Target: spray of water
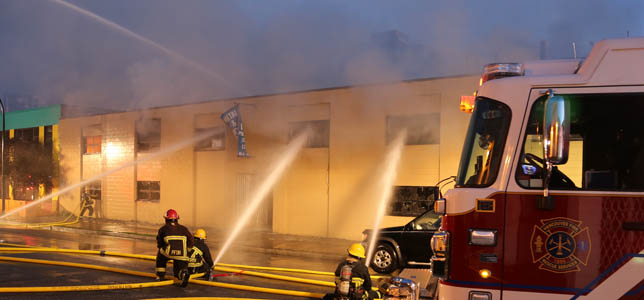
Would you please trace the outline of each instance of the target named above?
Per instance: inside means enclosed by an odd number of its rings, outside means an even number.
[[[374,252],[376,240],[379,233],[380,224],[385,214],[387,206],[392,194],[393,187],[393,183],[396,177],[401,154],[406,137],[406,130],[402,130],[391,144],[386,158],[382,176],[380,180],[380,184],[382,187],[382,193],[380,194],[379,205],[376,213],[376,217],[373,228],[373,231],[370,237],[367,256],[365,262],[368,267]]]
[[[238,92],[242,92],[244,94],[248,94],[247,92],[237,87],[219,74],[210,70],[180,54],[169,49],[156,42],[142,36],[124,27],[84,9],[62,0],[49,0],[58,4],[73,10],[94,20],[118,32],[152,47],[158,50],[172,58],[193,68],[211,77],[212,78],[220,81],[232,89]]]
[[[79,188],[100,179],[127,167],[133,166],[146,161],[159,158],[173,152],[193,144],[198,141],[205,139],[216,133],[216,130],[210,130],[199,134],[190,139],[188,139],[161,150],[157,152],[151,153],[139,159],[133,160],[122,164],[105,172],[92,177],[86,180],[65,187],[56,192],[34,201],[26,205],[7,212],[0,216],[0,220],[6,218],[20,211],[21,211],[45,201],[52,199],[52,198],[68,192],[76,188]]]
[[[257,189],[253,193],[250,203],[229,235],[226,241],[223,245],[214,261],[215,266],[219,262],[239,233],[244,226],[259,206],[268,193],[275,184],[287,167],[292,163],[299,151],[304,145],[308,137],[311,133],[311,129],[308,129],[299,134],[288,146],[287,150],[279,161],[271,168],[272,170]]]

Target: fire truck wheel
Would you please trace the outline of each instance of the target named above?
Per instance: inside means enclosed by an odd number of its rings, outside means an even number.
[[[392,272],[398,268],[398,262],[396,254],[394,250],[390,245],[386,244],[379,244],[376,248],[371,262],[371,266],[373,270],[379,273],[383,274],[387,274]]]

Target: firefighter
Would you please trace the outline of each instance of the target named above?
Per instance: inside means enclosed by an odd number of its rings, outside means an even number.
[[[169,209],[164,216],[165,220],[165,224],[159,230],[156,238],[158,251],[156,259],[156,268],[157,280],[164,280],[166,266],[168,261],[173,259],[173,270],[174,276],[181,280],[180,286],[185,287],[189,281],[188,262],[188,252],[194,245],[194,240],[192,235],[186,227],[178,223],[179,215],[175,210]]]
[[[88,192],[85,188],[81,194],[81,207],[82,207],[81,211],[80,216],[84,215],[86,211],[88,211],[88,215],[89,217],[93,216],[94,212],[94,204],[95,204],[93,199],[89,192]]]
[[[361,300],[370,300],[380,298],[379,294],[372,290],[372,284],[370,275],[368,269],[364,263],[365,255],[365,249],[363,245],[359,243],[354,243],[347,249],[348,255],[345,261],[341,262],[336,269],[335,273],[336,279],[336,289],[334,294],[328,294],[322,299]]]
[[[205,243],[206,237],[206,233],[204,229],[197,229],[194,233],[194,246],[190,252],[190,259],[188,265],[191,274],[200,273],[205,273],[203,277],[207,280],[209,280],[211,271],[214,264],[211,255],[209,248]]]

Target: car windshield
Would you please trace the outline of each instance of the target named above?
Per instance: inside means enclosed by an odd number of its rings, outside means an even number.
[[[510,108],[506,105],[500,102],[479,96],[476,100],[475,108],[472,115],[462,154],[456,185],[458,187],[483,187],[491,185],[496,179],[510,122],[511,114]]]
[[[437,229],[440,225],[440,215],[436,213],[432,210],[429,210],[419,216],[409,223],[409,226],[414,230],[432,230]]]

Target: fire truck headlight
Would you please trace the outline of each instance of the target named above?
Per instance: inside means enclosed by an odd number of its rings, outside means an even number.
[[[439,232],[435,232],[430,241],[430,245],[434,255],[441,257],[445,256],[448,248],[447,232],[441,231],[437,231]]]
[[[469,229],[469,245],[488,246],[496,246],[497,240],[497,230],[483,229]]]
[[[445,231],[436,231],[432,237],[430,243],[431,248],[433,252],[433,255],[431,259],[431,268],[433,276],[440,278],[446,278],[448,275],[449,261],[449,232]]]

